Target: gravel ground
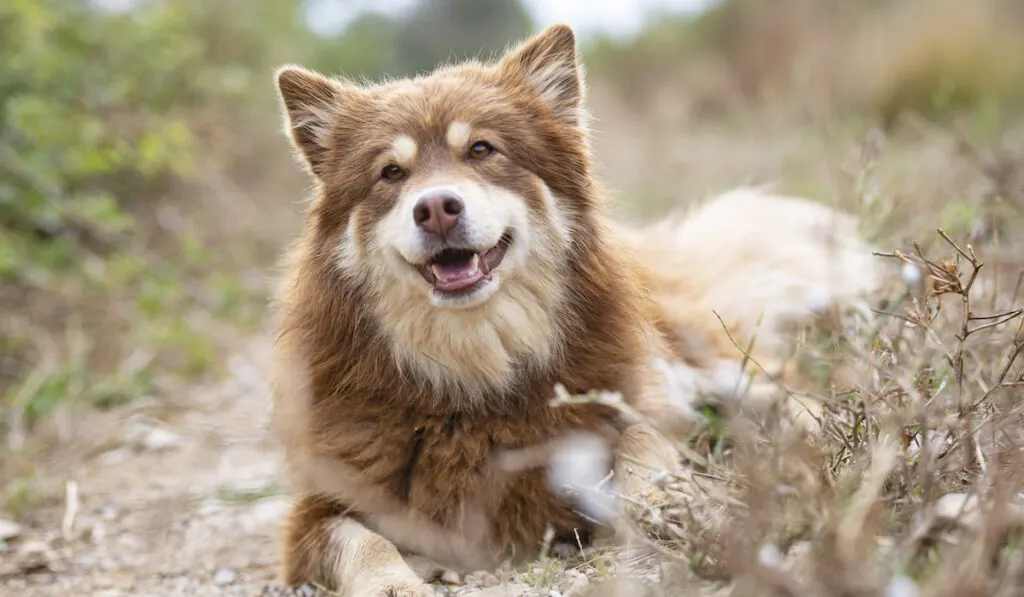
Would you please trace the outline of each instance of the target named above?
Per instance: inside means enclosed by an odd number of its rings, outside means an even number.
[[[75,423],[86,431],[60,474],[51,469],[48,475],[65,487],[64,495],[34,506],[26,522],[15,523],[0,512],[0,594],[39,597],[97,596],[198,597],[316,596],[314,589],[286,590],[275,582],[278,525],[287,512],[289,500],[280,471],[280,454],[266,433],[269,411],[269,392],[263,375],[268,355],[266,342],[258,339],[228,361],[229,376],[218,384],[198,388],[181,398],[173,416],[155,417],[142,399],[128,415],[91,415]],[[484,572],[436,584],[438,594],[489,597],[520,595],[551,597],[581,595],[590,584],[584,574],[551,564],[502,576]]]

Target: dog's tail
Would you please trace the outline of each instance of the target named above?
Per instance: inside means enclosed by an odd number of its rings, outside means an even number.
[[[733,386],[746,348],[753,345],[749,353],[776,376],[787,359],[793,346],[791,330],[818,321],[825,313],[848,313],[853,309],[869,314],[870,298],[883,282],[883,263],[860,234],[858,219],[816,202],[777,195],[755,188],[741,188],[718,196],[686,212],[630,233],[625,242],[644,264],[649,287],[674,346],[675,360],[687,377],[708,378],[716,388],[720,377]]]
[[[757,342],[764,350],[784,341],[777,333],[789,325],[805,322],[831,308],[847,309],[865,300],[882,283],[881,259],[874,255],[858,229],[858,221],[852,216],[811,201],[771,194],[755,188],[744,188],[725,193],[676,218],[663,221],[644,230],[639,249],[649,251],[646,260],[661,288],[662,300],[683,310],[685,304],[711,318],[716,312],[730,328],[746,338],[757,332]]]

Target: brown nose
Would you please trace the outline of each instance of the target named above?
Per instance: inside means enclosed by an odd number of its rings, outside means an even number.
[[[459,214],[464,210],[464,204],[458,196],[448,192],[429,194],[419,199],[413,210],[414,222],[422,229],[442,237],[446,236],[449,231],[457,225]]]

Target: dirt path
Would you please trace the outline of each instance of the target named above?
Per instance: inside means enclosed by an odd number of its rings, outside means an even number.
[[[219,383],[197,389],[175,401],[183,406],[172,416],[150,416],[145,400],[131,406],[129,415],[94,415],[77,423],[86,428],[76,446],[75,465],[56,474],[49,466],[50,481],[77,486],[77,499],[68,494],[39,505],[5,542],[0,534],[0,596],[63,597],[91,596],[100,597],[273,597],[318,595],[313,589],[285,590],[274,582],[277,554],[277,526],[287,511],[289,500],[279,466],[281,456],[266,431],[270,410],[270,395],[264,376],[269,356],[267,339],[258,337],[228,359],[228,375]],[[524,577],[508,577],[504,583],[492,574],[471,576],[453,584],[437,584],[438,594],[495,597],[526,595],[558,595],[583,579],[577,573],[562,570],[552,575],[547,567],[548,581],[523,583]],[[0,511],[0,532],[13,532]]]
[[[69,477],[78,487],[78,504],[71,527],[67,498],[34,515],[40,524],[25,527],[0,553],[0,594],[47,597],[82,595],[113,597],[125,595],[180,596],[250,596],[269,594],[276,559],[275,526],[286,511],[288,502],[278,470],[279,456],[265,434],[269,403],[267,387],[261,373],[268,357],[266,342],[257,339],[229,360],[229,377],[214,386],[198,388],[183,400],[186,408],[164,423],[142,413],[110,423],[110,430],[99,424],[92,439],[104,446],[78,464]]]

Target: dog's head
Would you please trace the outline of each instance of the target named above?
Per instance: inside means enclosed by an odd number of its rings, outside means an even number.
[[[505,364],[492,363],[474,375],[483,386],[501,383],[513,358],[543,358],[553,347],[550,317],[563,295],[560,279],[573,252],[574,232],[592,209],[582,79],[572,29],[556,24],[489,64],[472,62],[440,68],[429,75],[364,87],[290,66],[278,70],[277,81],[290,137],[319,188],[311,219],[320,254],[331,260],[339,275],[366,290],[383,325],[404,354],[419,354],[450,369],[461,359],[487,360],[490,352]],[[426,373],[435,379],[453,374],[440,371]]]

